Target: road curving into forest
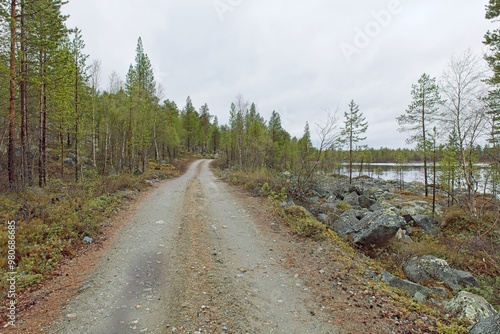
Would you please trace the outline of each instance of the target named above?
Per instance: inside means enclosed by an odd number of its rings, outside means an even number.
[[[164,183],[152,192],[133,216],[117,234],[113,244],[84,282],[76,297],[69,301],[48,332],[65,334],[76,333],[108,334],[145,333],[341,333],[340,329],[311,310],[308,300],[312,298],[300,278],[287,270],[280,261],[283,256],[271,235],[262,231],[250,213],[238,203],[230,188],[216,178],[209,168],[209,160],[195,161],[183,176]]]

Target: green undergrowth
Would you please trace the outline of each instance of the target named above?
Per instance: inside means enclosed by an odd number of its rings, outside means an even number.
[[[314,217],[303,207],[294,205],[282,207],[281,203],[291,200],[287,196],[287,182],[279,175],[265,169],[253,170],[241,170],[219,171],[219,175],[227,182],[247,190],[256,195],[267,198],[269,204],[278,220],[290,227],[291,233],[302,238],[310,238],[322,243],[327,242],[339,251],[330,253],[340,265],[355,271],[361,277],[366,276],[368,271],[379,274],[384,270],[391,271],[399,276],[404,277],[401,268],[401,260],[419,254],[431,254],[448,258],[450,250],[447,246],[442,244],[443,240],[424,235],[417,228],[416,237],[420,243],[413,243],[410,249],[405,245],[396,247],[392,244],[379,252],[380,257],[369,257],[364,255],[347,239],[343,239]],[[445,315],[443,311],[432,306],[416,302],[403,291],[391,288],[382,283],[371,281],[366,288],[375,292],[380,295],[388,296],[403,314],[409,317],[416,316],[426,320],[416,320],[416,326],[423,332],[444,334],[467,333],[468,323]],[[487,280],[479,279],[480,281],[490,283],[481,283],[480,294],[489,296],[494,299],[493,294],[496,290],[490,286],[498,283],[499,279],[486,275]],[[449,264],[454,264],[462,254],[458,253]],[[336,208],[342,211],[349,210],[350,206]],[[431,319],[433,324],[429,325]]]
[[[16,291],[18,295],[28,288],[38,285],[50,276],[63,259],[75,257],[84,246],[82,240],[87,236],[97,242],[109,219],[117,213],[124,200],[135,198],[137,193],[148,188],[158,181],[179,175],[181,166],[188,162],[180,159],[178,167],[150,162],[146,173],[139,175],[124,174],[101,177],[90,173],[86,174],[84,180],[78,183],[61,181],[57,179],[50,180],[45,188],[31,187],[22,192],[0,194],[0,222],[2,226],[0,237],[0,257],[0,300],[5,299],[7,292],[7,278],[9,274],[7,257],[9,236],[7,228],[8,222],[15,221],[15,233]]]

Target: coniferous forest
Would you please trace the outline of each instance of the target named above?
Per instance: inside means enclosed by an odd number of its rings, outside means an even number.
[[[279,113],[273,111],[268,121],[259,114],[258,102],[252,103],[239,94],[228,108],[229,124],[220,124],[206,103],[196,106],[188,96],[185,101],[170,101],[161,85],[156,83],[151,63],[141,39],[137,40],[136,55],[123,79],[115,72],[108,78],[103,78],[101,63],[85,53],[84,32],[75,27],[67,27],[66,18],[61,12],[64,1],[2,1],[0,80],[4,83],[0,86],[1,105],[0,180],[6,190],[19,191],[32,186],[44,187],[50,179],[78,182],[97,175],[146,172],[148,161],[170,162],[181,154],[192,153],[217,155],[229,165],[247,168],[262,167],[299,174],[312,167],[327,170],[340,163],[402,162],[423,162],[427,167],[433,159],[444,169],[456,171],[472,192],[474,163],[491,163],[491,182],[498,182],[499,109],[498,104],[498,31],[487,32],[484,42],[491,49],[487,55],[475,55],[470,50],[452,58],[439,81],[424,73],[411,89],[412,102],[398,119],[401,131],[411,133],[407,141],[412,149],[373,149],[364,135],[369,124],[364,122],[363,110],[354,102],[335,111],[325,111],[324,124],[304,124],[304,132],[301,138],[292,137],[282,126]],[[492,2],[487,12],[487,18],[493,20],[497,17],[496,3]]]
[[[20,265],[28,274],[22,277],[20,286],[32,286],[42,281],[42,276],[56,267],[61,258],[74,255],[72,245],[87,235],[97,235],[100,223],[123,198],[114,194],[129,188],[140,189],[139,183],[156,171],[180,169],[180,162],[191,157],[204,157],[216,160],[219,167],[247,173],[265,171],[279,177],[286,173],[292,181],[286,195],[300,201],[307,197],[314,184],[316,175],[333,175],[340,165],[347,166],[349,182],[356,177],[353,166],[375,163],[407,164],[416,162],[424,165],[423,190],[427,198],[447,194],[449,206],[459,205],[461,215],[480,220],[486,206],[491,231],[499,225],[497,199],[500,192],[500,30],[485,32],[484,43],[488,51],[485,55],[466,50],[451,58],[439,78],[425,73],[407,90],[412,101],[397,119],[399,130],[408,136],[398,149],[372,147],[366,133],[370,125],[354,95],[348,105],[322,110],[323,120],[314,124],[305,123],[302,136],[292,136],[283,126],[280,113],[269,110],[270,119],[265,119],[257,101],[248,101],[242,92],[235,92],[234,100],[227,105],[228,123],[222,124],[204,101],[192,101],[188,95],[184,101],[174,101],[156,80],[147,47],[139,36],[133,58],[124,79],[116,72],[104,78],[101,62],[85,52],[85,31],[66,25],[67,18],[62,12],[64,0],[9,0],[0,2],[0,217],[4,222],[14,216],[17,221],[30,222],[19,227],[19,254]],[[485,19],[497,22],[500,16],[500,0],[490,0]],[[477,173],[481,173],[486,185],[478,186]],[[0,244],[6,245],[6,237],[1,236]]]

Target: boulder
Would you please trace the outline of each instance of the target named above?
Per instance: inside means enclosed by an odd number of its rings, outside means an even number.
[[[356,192],[352,192],[345,196],[344,197],[343,201],[352,206],[353,207],[360,207],[359,196]]]
[[[487,318],[480,321],[470,329],[469,333],[472,334],[496,334],[500,333],[500,313],[495,313],[495,314]]]
[[[363,193],[363,191],[356,185],[352,185],[346,185],[343,189],[343,193],[346,194],[350,194],[354,192],[355,193],[358,195],[362,195]]]
[[[391,274],[383,270],[381,277],[382,281],[389,285],[389,286],[403,290],[407,292],[417,301],[422,302],[426,300],[432,293],[437,294],[443,297],[447,297],[446,293],[439,289],[425,287],[410,281],[402,279]]]
[[[414,226],[418,227],[422,229],[424,233],[432,235],[437,235],[440,231],[440,224],[438,221],[431,217],[424,215],[416,215],[414,217],[413,216]]]
[[[395,236],[398,231],[404,224],[404,220],[400,217],[392,210],[388,210],[372,212],[352,210],[348,210],[342,214],[339,218],[330,225],[330,228],[342,237],[349,235],[353,236],[353,241],[361,246],[370,247],[374,246],[379,247],[384,245]]]
[[[405,243],[412,243],[413,241],[409,236],[407,233],[407,231],[402,229],[399,229],[395,237],[399,240]]]
[[[368,209],[374,205],[375,203],[376,205],[376,201],[364,195],[360,196],[359,197],[358,202],[360,207]]]
[[[331,224],[330,223],[330,228],[337,233],[340,237],[344,237],[348,235],[358,231],[363,228],[363,225],[357,216],[357,210],[348,210],[341,214],[339,218]]]
[[[371,212],[367,214],[361,219],[362,229],[353,234],[353,241],[358,244],[367,247],[373,246],[378,247],[385,245],[394,237],[400,228],[404,226],[405,221],[392,210]]]
[[[477,281],[471,273],[464,271],[451,268],[445,260],[437,258],[433,256],[425,256],[421,257],[415,257],[403,265],[403,270],[408,278],[411,282],[419,283],[430,280],[434,280],[442,282],[453,290],[456,291],[463,287],[478,287],[479,285]]]
[[[325,223],[325,224],[329,222],[328,221],[329,219],[327,214],[322,213],[318,215],[317,218],[320,222]]]
[[[492,306],[482,297],[465,291],[461,291],[452,299],[446,304],[446,307],[449,311],[456,312],[459,318],[464,318],[469,321],[475,324],[492,316],[495,315],[496,312]]]

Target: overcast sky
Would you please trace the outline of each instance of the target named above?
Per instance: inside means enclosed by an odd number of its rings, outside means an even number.
[[[227,123],[231,103],[238,94],[256,104],[259,111],[267,120],[274,109],[280,113],[283,125],[291,134],[301,137],[306,120],[312,125],[325,118],[324,110],[341,108],[342,116],[352,98],[369,121],[366,144],[372,147],[404,147],[406,135],[398,132],[395,118],[404,112],[410,102],[411,87],[424,72],[439,79],[452,55],[460,54],[469,47],[481,54],[487,50],[482,43],[485,31],[496,27],[484,18],[487,0],[358,0],[352,1],[322,0],[71,0],[62,10],[69,15],[68,26],[81,28],[90,60],[99,59],[103,67],[101,87],[107,89],[111,72],[116,71],[123,80],[130,64],[134,62],[137,40],[140,36],[154,68],[156,81],[165,87],[165,98],[175,101],[181,109],[189,95],[197,108],[207,102],[211,113],[218,116],[220,123]]]

